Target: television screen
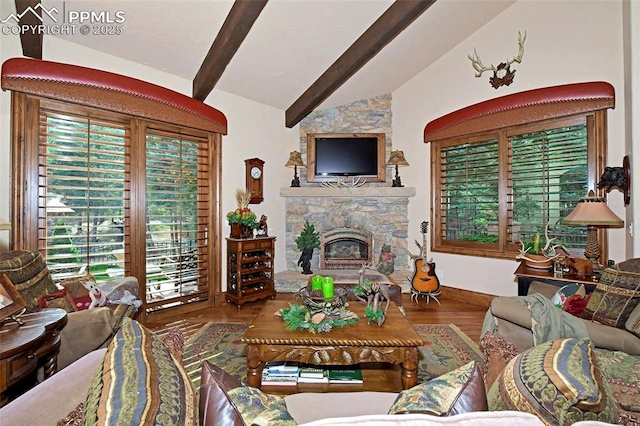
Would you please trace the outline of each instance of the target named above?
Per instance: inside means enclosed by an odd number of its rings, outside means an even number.
[[[374,136],[368,137],[315,137],[315,176],[320,177],[343,176],[353,176],[376,177],[378,172],[378,137]]]

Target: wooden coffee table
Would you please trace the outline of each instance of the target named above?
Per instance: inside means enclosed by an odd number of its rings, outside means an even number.
[[[381,328],[374,323],[368,324],[364,313],[365,305],[358,303],[351,303],[349,309],[359,315],[361,319],[358,323],[342,328],[335,328],[330,332],[314,334],[304,330],[288,331],[281,317],[273,315],[279,310],[289,306],[289,301],[268,301],[243,336],[242,341],[247,344],[247,385],[259,388],[261,384],[262,370],[267,362],[276,361],[293,361],[316,365],[324,365],[385,364],[400,365],[402,389],[407,389],[417,384],[418,348],[424,342],[393,302],[389,308],[385,322]],[[383,389],[364,386],[368,390],[393,391],[394,387]],[[366,386],[367,378],[363,371],[364,380]],[[332,385],[341,388],[346,385]]]

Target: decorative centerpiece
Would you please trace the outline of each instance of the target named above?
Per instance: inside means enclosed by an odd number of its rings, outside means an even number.
[[[230,237],[243,239],[246,238],[252,238],[254,229],[258,228],[259,222],[256,215],[248,206],[251,199],[251,193],[246,190],[238,189],[235,194],[237,205],[237,209],[227,213],[227,218],[231,228],[231,232]]]
[[[532,240],[528,242],[519,241],[521,247],[520,252],[516,257],[517,260],[523,260],[528,268],[543,269],[549,269],[552,267],[554,259],[558,258],[561,254],[557,253],[556,249],[566,249],[556,238],[549,238],[549,225],[547,222],[544,233],[545,241],[544,247],[541,244],[540,237],[540,233],[536,233]]]
[[[288,307],[280,310],[275,314],[282,317],[288,330],[304,329],[314,334],[320,332],[330,332],[334,327],[341,328],[356,323],[359,319],[358,315],[346,309],[347,305],[347,290],[340,288],[332,289],[333,297],[325,297],[322,290],[310,290],[306,287],[295,294],[294,298],[303,302],[303,305],[292,304]]]

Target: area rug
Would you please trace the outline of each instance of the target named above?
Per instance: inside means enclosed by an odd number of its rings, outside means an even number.
[[[186,340],[183,355],[183,363],[195,387],[199,390],[201,366],[205,360],[222,368],[229,373],[239,378],[244,382],[246,371],[246,345],[242,343],[241,338],[249,325],[245,323],[208,323],[200,327],[183,321],[168,324],[160,330],[156,330],[156,334],[163,334],[169,329],[174,327],[182,330]],[[419,348],[420,355],[418,371],[418,384],[453,370],[473,360],[482,362],[482,353],[478,346],[456,326],[452,324],[438,325],[431,325],[413,324],[414,328],[424,341],[424,345]]]

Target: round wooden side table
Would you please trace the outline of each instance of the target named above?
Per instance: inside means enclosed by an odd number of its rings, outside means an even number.
[[[24,323],[23,327],[40,326],[44,327],[46,335],[44,340],[37,348],[35,352],[38,361],[38,365],[44,366],[44,380],[57,372],[57,356],[59,351],[61,340],[59,333],[62,328],[67,324],[67,312],[62,309],[54,308],[45,308],[36,312],[25,314],[21,318]]]
[[[45,326],[37,325],[29,327],[18,327],[17,323],[9,323],[4,325],[0,329],[0,406],[5,405],[8,401],[5,391],[10,387],[18,383],[33,373],[37,367],[38,363],[38,359],[35,353],[38,346],[45,340],[46,334]]]

